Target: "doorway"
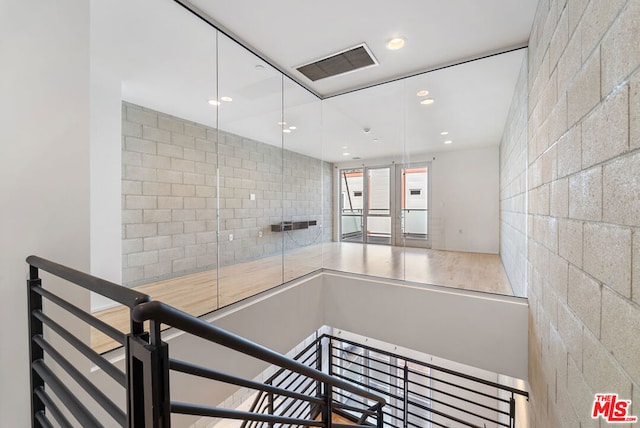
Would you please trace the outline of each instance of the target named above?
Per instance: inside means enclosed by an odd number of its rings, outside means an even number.
[[[392,241],[393,220],[392,215],[392,183],[393,179],[392,166],[382,166],[347,169],[340,170],[340,191],[341,195],[340,204],[340,236],[342,242],[352,242],[391,245]]]
[[[429,232],[429,219],[430,185],[429,176],[430,162],[414,164],[377,166],[346,169],[340,170],[340,241],[350,242],[430,248]]]

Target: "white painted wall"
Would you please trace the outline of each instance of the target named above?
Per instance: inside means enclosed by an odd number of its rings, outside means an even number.
[[[0,427],[29,427],[29,376],[27,338],[26,278],[28,269],[24,259],[32,253],[87,271],[89,267],[89,182],[89,3],[81,0],[35,1],[7,0],[0,3],[0,92],[2,96],[0,111],[0,127],[2,134],[0,149],[0,287],[0,368]],[[74,304],[89,307],[89,294],[75,293],[72,297]]]
[[[112,58],[113,54],[110,41],[113,35],[113,20],[104,18],[116,15],[118,5],[113,2],[91,0],[90,47],[91,54],[90,63],[91,72],[90,79],[90,128],[91,138],[90,157],[91,237],[91,274],[108,280],[118,284],[122,284],[122,251],[121,230],[122,226],[121,195],[121,153],[122,127],[121,80],[122,72]],[[96,294],[91,294],[91,310],[99,310],[113,305],[112,301]]]
[[[416,286],[392,280],[374,280],[354,275],[325,272],[324,277],[324,288],[325,307],[324,324],[389,343],[494,372],[522,379],[527,379],[527,349],[528,304],[524,299],[432,286]]]
[[[431,192],[431,240],[433,249],[497,254],[499,250],[499,147],[490,147],[481,149],[438,153],[434,155],[436,159],[432,161]]]

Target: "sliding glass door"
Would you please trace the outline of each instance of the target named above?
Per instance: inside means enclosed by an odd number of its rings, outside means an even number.
[[[392,200],[391,196],[392,190],[392,171],[390,166],[383,167],[345,169],[340,171],[341,187],[341,208],[340,212],[341,220],[341,241],[346,242],[371,243],[391,245],[392,239]]]
[[[404,165],[398,165],[396,171],[399,188],[396,196],[398,209],[397,215],[399,219],[395,245],[403,245],[409,247],[430,247],[429,230],[429,211],[430,191],[429,174],[430,162],[418,164]]]

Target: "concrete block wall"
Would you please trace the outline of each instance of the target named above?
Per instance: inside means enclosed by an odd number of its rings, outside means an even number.
[[[527,194],[527,123],[528,75],[527,58],[525,57],[516,86],[512,102],[500,147],[500,253],[504,268],[514,294],[518,296],[526,296],[527,216],[526,198]]]
[[[331,165],[316,159],[129,103],[124,101],[122,131],[123,283],[132,286],[263,257],[321,242],[331,238],[331,223],[323,223],[323,209],[331,209],[322,199],[324,193],[331,192],[332,184]],[[318,226],[286,233],[271,232],[270,226],[284,220],[317,220]]]
[[[595,393],[614,392],[634,402],[630,414],[640,415],[640,247],[640,18],[640,2],[636,0],[540,0],[529,42],[528,109],[528,221],[529,377],[532,409],[530,427],[578,427],[607,426],[604,421],[590,418]]]

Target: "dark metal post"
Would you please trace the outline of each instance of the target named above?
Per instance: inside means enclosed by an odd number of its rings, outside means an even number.
[[[381,403],[380,405],[379,403],[377,406],[377,428],[383,428],[384,426],[384,416]]]
[[[29,278],[27,282],[28,288],[28,319],[29,341],[30,365],[30,387],[31,385],[30,395],[32,427],[39,427],[41,426],[36,417],[37,414],[45,412],[45,406],[41,399],[35,393],[36,389],[40,388],[44,388],[44,380],[37,374],[33,368],[33,363],[38,360],[42,360],[44,356],[44,352],[41,347],[34,344],[33,339],[34,336],[43,334],[43,326],[41,321],[34,317],[34,311],[42,311],[42,299],[41,295],[33,291],[32,288],[41,286],[41,279],[39,279],[39,273],[37,268],[30,266],[30,271]]]
[[[515,428],[516,419],[516,408],[515,403],[514,394],[515,393],[511,392],[510,403],[510,422],[511,428]]]
[[[409,390],[408,392],[409,384],[409,371],[408,366],[406,360],[403,368],[404,376],[403,374],[404,388],[403,411],[403,426],[406,428],[408,427],[408,400]]]
[[[269,415],[273,415],[275,410],[274,407],[274,397],[273,393],[268,393],[268,406],[267,411]],[[273,428],[274,426],[273,422],[269,422],[268,425],[269,428]]]
[[[151,334],[127,335],[126,341],[127,373],[128,380],[127,389],[128,414],[129,418],[127,425],[131,428],[145,427],[152,428],[169,428],[171,424],[170,413],[169,378],[169,367],[168,348],[167,344],[160,341],[159,323],[151,321]],[[150,337],[151,344],[146,340]]]

